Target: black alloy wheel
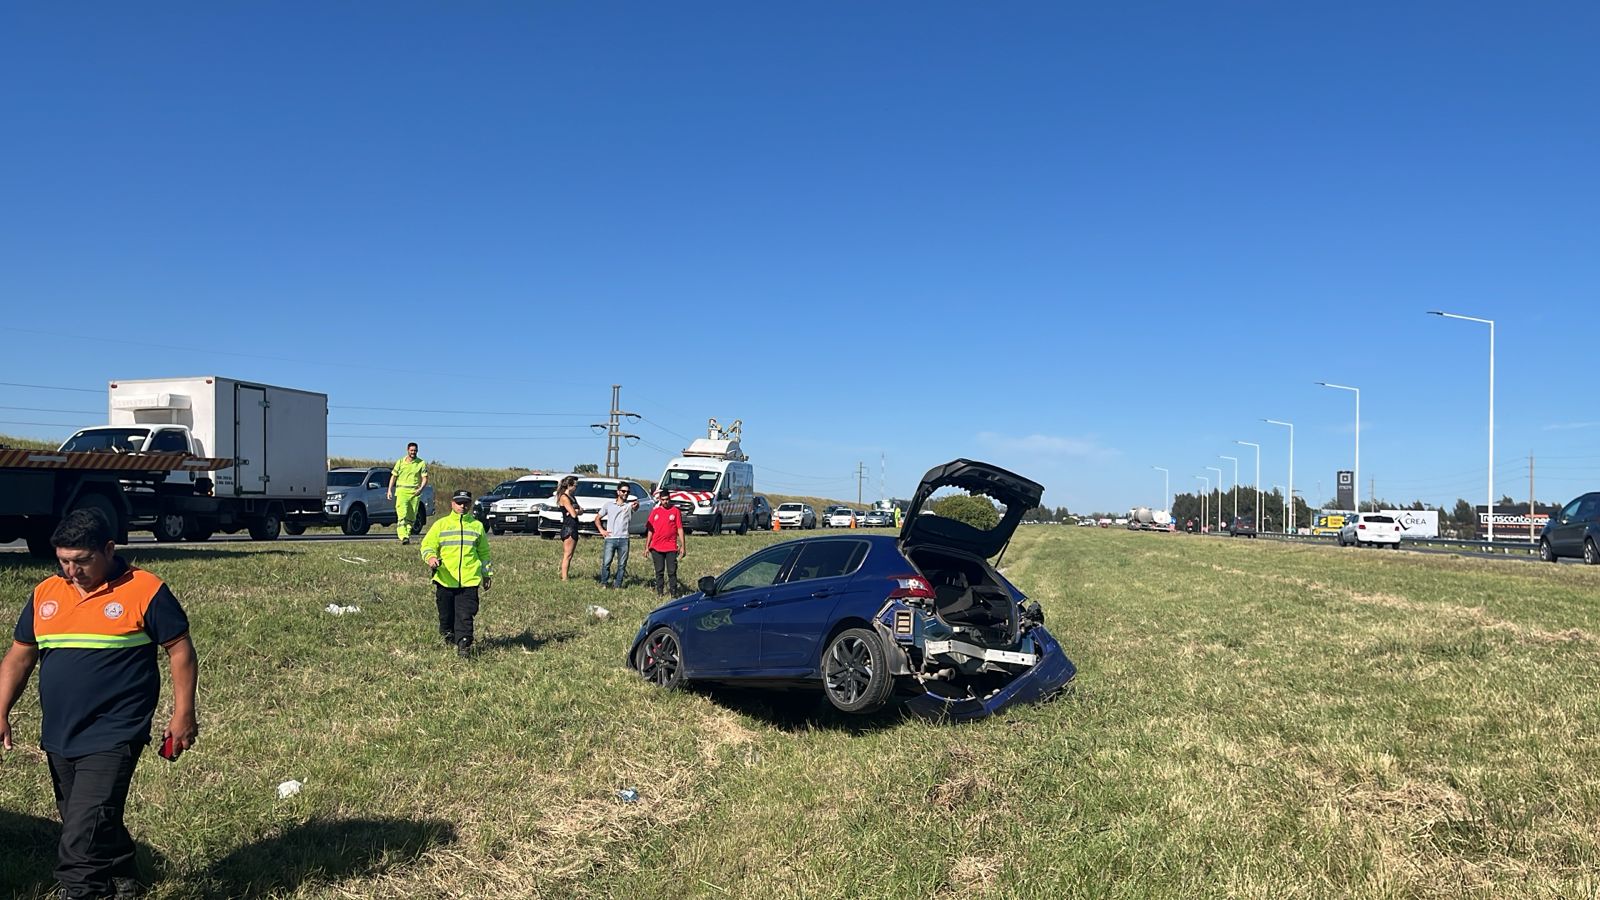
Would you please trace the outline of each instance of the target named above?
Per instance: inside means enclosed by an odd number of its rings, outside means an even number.
[[[371,524],[365,506],[361,504],[355,504],[348,512],[342,524],[342,530],[344,534],[352,536],[365,535],[370,529]]]
[[[853,628],[842,632],[831,641],[823,654],[822,667],[824,689],[830,703],[842,712],[853,713],[871,712],[883,706],[888,700],[893,687],[893,679],[888,670],[885,652],[877,633],[863,628]]]
[[[1586,538],[1584,545],[1584,553],[1583,558],[1586,564],[1593,565],[1600,564],[1600,548],[1597,548],[1596,544],[1593,538]]]
[[[681,648],[676,636],[668,627],[659,627],[650,633],[634,652],[634,664],[637,671],[644,677],[659,687],[669,689],[678,687],[683,680]]]
[[[1541,539],[1539,545],[1539,557],[1542,561],[1554,563],[1558,561],[1549,543],[1548,539]]]

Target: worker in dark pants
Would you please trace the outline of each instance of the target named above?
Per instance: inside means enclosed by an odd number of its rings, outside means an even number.
[[[134,841],[124,825],[124,810],[133,773],[150,734],[161,685],[156,646],[167,652],[175,705],[163,732],[163,755],[173,758],[194,744],[198,730],[195,708],[198,666],[185,611],[161,579],[116,557],[112,524],[97,510],[79,510],[65,516],[50,538],[62,573],[37,584],[14,630],[14,643],[0,664],[0,743],[8,752],[13,745],[9,714],[34,669],[40,669],[41,747],[45,749],[62,827],[55,875],[65,898],[131,898],[138,894]]]
[[[472,495],[467,490],[458,490],[452,495],[452,514],[435,521],[422,542],[421,555],[433,574],[440,631],[446,643],[456,647],[460,658],[468,658],[474,638],[474,620],[479,608],[479,589],[487,593],[491,586],[488,537],[482,525],[471,513]]]
[[[678,580],[678,561],[686,555],[686,544],[681,511],[670,503],[670,492],[665,488],[658,488],[655,495],[656,505],[647,519],[646,536],[654,570],[654,586],[658,595],[662,595],[667,591],[669,578],[672,596],[679,596],[682,592]]]

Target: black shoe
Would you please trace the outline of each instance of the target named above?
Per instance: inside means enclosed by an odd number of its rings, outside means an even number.
[[[454,633],[444,632],[441,635],[446,646],[455,646],[457,643]]]
[[[409,545],[410,541],[409,537],[401,538],[400,543],[403,545]]]
[[[134,900],[143,893],[142,887],[136,878],[128,877],[112,877],[113,900]]]
[[[463,641],[457,646],[457,657],[463,659],[468,659],[470,656],[470,644]]]

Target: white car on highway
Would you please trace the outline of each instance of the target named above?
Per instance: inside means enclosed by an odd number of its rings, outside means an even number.
[[[1399,549],[1402,527],[1393,516],[1379,513],[1361,513],[1347,519],[1338,534],[1338,541],[1341,547],[1353,544],[1357,546],[1376,545],[1387,545],[1394,549]]]
[[[859,514],[854,510],[847,507],[836,507],[834,511],[830,512],[827,518],[827,526],[834,528],[850,528],[859,526]]]

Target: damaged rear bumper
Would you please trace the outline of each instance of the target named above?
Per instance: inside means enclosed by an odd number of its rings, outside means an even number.
[[[946,697],[937,693],[943,685],[937,681],[922,681],[919,692],[905,700],[907,710],[924,717],[954,721],[965,721],[986,718],[1013,704],[1041,702],[1054,696],[1075,676],[1076,668],[1059,644],[1042,625],[1029,631],[1037,652],[1028,654],[971,647],[971,651],[995,662],[1027,664],[1026,656],[1034,658],[1031,667],[1017,675],[1001,687],[982,697]],[[954,652],[970,652],[964,647],[953,647]]]

